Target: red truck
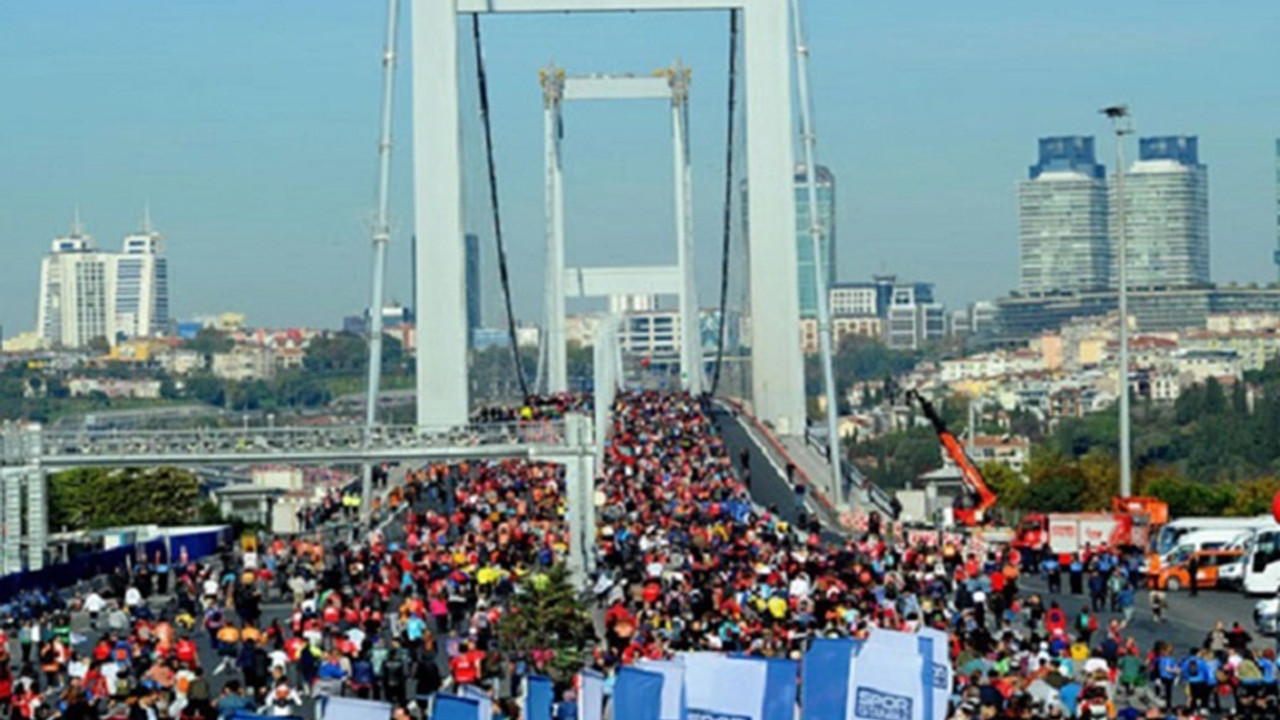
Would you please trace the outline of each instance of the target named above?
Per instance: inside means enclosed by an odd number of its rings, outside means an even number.
[[[1086,547],[1101,548],[1146,547],[1149,527],[1146,523],[1136,523],[1133,515],[1122,513],[1067,513],[1037,514],[1026,515],[1015,533],[1013,545],[1020,550],[1036,552],[1041,550],[1047,542],[1052,552],[1057,553],[1064,562],[1076,553],[1085,551]]]

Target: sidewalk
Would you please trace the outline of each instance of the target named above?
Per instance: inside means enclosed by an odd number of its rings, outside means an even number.
[[[754,468],[753,491],[766,489],[757,484],[765,472],[776,477],[778,490],[765,493],[769,504],[774,504],[781,510],[781,514],[790,520],[794,501],[794,486],[786,483],[786,467],[790,462],[796,465],[795,478],[804,482],[809,490],[806,494],[806,510],[815,516],[828,529],[841,531],[839,513],[829,499],[826,490],[830,478],[824,462],[813,454],[794,456],[789,448],[781,442],[752,416],[738,408],[722,405],[724,413],[722,420],[730,419],[759,456],[769,463],[770,468]]]

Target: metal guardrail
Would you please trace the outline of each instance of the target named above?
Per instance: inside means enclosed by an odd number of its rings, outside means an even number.
[[[347,453],[367,449],[374,453],[384,451],[390,454],[412,448],[509,446],[514,445],[561,445],[565,442],[563,422],[518,422],[481,424],[441,429],[429,429],[416,426],[378,426],[367,439],[364,427],[354,425],[303,427],[265,427],[139,431],[49,429],[41,432],[40,457],[90,456],[165,456],[169,457],[221,455],[232,457],[243,455],[258,458],[276,453],[283,455],[332,452]]]
[[[868,500],[887,517],[896,519],[898,514],[895,510],[894,498],[878,485],[871,481],[851,462],[841,462],[841,470],[846,487],[850,486],[865,493]],[[829,456],[828,444],[825,438],[817,436],[811,427],[805,426],[805,441],[825,458]]]

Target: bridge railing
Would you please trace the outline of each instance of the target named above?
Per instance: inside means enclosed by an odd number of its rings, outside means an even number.
[[[887,517],[896,519],[897,515],[894,499],[885,490],[865,476],[851,461],[840,462],[842,475],[846,488],[850,487],[864,493],[869,501]],[[813,427],[805,427],[805,438],[807,443],[825,458],[829,453],[827,440],[824,434],[815,433]]]
[[[529,444],[552,445],[564,444],[564,431],[562,422],[531,422],[489,423],[435,429],[406,425],[377,426],[367,438],[365,428],[357,425],[339,425],[304,427],[259,427],[139,431],[47,429],[41,433],[41,452],[42,456],[93,455],[220,455],[287,453],[318,451],[358,450],[367,446],[372,449],[399,449],[417,447],[444,447]]]

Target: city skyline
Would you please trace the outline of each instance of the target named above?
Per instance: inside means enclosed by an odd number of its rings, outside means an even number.
[[[306,12],[234,2],[200,10],[142,1],[126,18],[86,3],[75,14],[41,6],[11,5],[0,9],[0,23],[14,31],[0,50],[0,75],[15,101],[0,123],[0,136],[22,140],[0,144],[0,189],[10,201],[0,215],[6,261],[0,270],[0,320],[6,328],[29,329],[35,316],[33,265],[77,202],[95,234],[115,237],[129,230],[139,198],[153,197],[160,226],[180,241],[171,253],[182,290],[175,317],[240,308],[265,325],[325,325],[366,304],[371,181],[374,173],[381,9],[320,2]],[[1137,2],[1097,22],[1103,3],[1086,2],[1070,17],[1008,1],[963,11],[935,2],[928,13],[889,7],[808,4],[821,163],[842,179],[836,193],[839,279],[886,271],[933,282],[951,307],[1017,288],[1017,210],[1008,180],[1025,164],[1025,143],[1056,131],[1103,135],[1096,108],[1119,99],[1131,103],[1141,135],[1197,134],[1214,166],[1212,279],[1271,282],[1276,239],[1274,146],[1280,99],[1268,75],[1276,54],[1265,33],[1280,12],[1268,2],[1240,3],[1229,16],[1196,6],[1172,16],[1153,2]],[[538,319],[540,279],[518,270],[541,266],[540,134],[523,129],[541,110],[534,75],[550,55],[573,72],[661,66],[680,56],[697,71],[692,101],[697,254],[702,305],[712,304],[717,283],[726,27],[722,13],[538,19],[516,23],[485,20],[508,243],[518,315]],[[569,253],[634,259],[645,252],[643,239],[670,214],[663,132],[637,113],[592,109],[574,111],[566,164],[572,243]],[[388,298],[409,302],[408,237],[411,226],[407,64],[403,53],[397,102],[391,273]],[[296,39],[282,52],[276,31],[287,22]],[[629,168],[620,184],[600,182],[619,166]],[[56,33],[62,40],[51,55],[44,40]],[[262,21],[247,29],[241,19],[249,11]],[[1055,93],[1035,93],[1051,75]]]

